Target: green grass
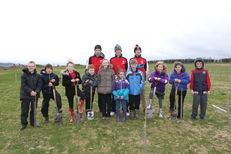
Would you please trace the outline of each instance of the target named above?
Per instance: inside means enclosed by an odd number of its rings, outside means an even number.
[[[95,100],[94,107],[96,119],[92,121],[85,121],[82,123],[77,123],[69,124],[68,102],[64,94],[64,87],[60,86],[56,89],[62,94],[63,108],[63,112],[64,124],[58,125],[53,123],[53,116],[55,112],[54,103],[51,99],[49,111],[51,121],[46,124],[42,123],[43,118],[40,112],[42,98],[39,99],[39,106],[37,112],[38,121],[42,128],[36,129],[29,126],[25,131],[19,131],[20,125],[20,103],[19,99],[20,77],[22,73],[18,68],[13,70],[0,70],[0,153],[91,153],[144,153],[144,116],[142,112],[139,120],[128,120],[123,123],[117,123],[114,118],[107,121],[101,120],[101,116],[98,112],[97,95]],[[164,104],[164,108],[165,118],[161,119],[156,116],[155,118],[147,121],[147,149],[148,153],[231,153],[231,136],[229,123],[227,114],[213,108],[211,105],[214,104],[227,110],[228,103],[231,103],[230,95],[231,91],[230,82],[231,84],[231,64],[206,64],[206,69],[209,70],[212,82],[212,89],[209,97],[206,120],[190,121],[192,101],[192,97],[188,91],[185,101],[184,114],[184,120],[171,121],[168,114],[169,106],[169,101],[170,85],[167,86]],[[146,101],[148,101],[148,94],[151,86],[147,82],[146,89]],[[193,68],[193,64],[186,64],[188,74]],[[55,72],[61,77],[60,71],[64,68],[55,68]],[[78,67],[77,69],[83,76],[84,67]],[[168,64],[168,75],[172,70],[172,65]],[[153,72],[153,65],[150,65],[150,72]],[[158,108],[156,101],[154,107]]]

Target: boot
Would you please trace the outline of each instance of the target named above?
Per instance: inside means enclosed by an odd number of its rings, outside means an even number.
[[[138,119],[139,117],[139,109],[136,109],[135,112],[135,119]]]
[[[49,121],[49,117],[44,117],[44,121],[42,122],[47,123]]]
[[[135,111],[134,110],[130,110],[130,117],[133,121],[135,118]]]
[[[27,126],[26,125],[22,125],[20,129],[21,132],[23,130],[26,129]]]
[[[81,115],[83,112],[82,107],[84,104],[84,99],[83,101],[82,99],[80,104],[78,104],[78,111]]]
[[[161,108],[160,107],[159,113],[159,117],[162,118],[163,118],[163,113]]]
[[[73,109],[69,108],[70,114],[71,116],[70,123],[74,122],[74,114]]]
[[[119,122],[120,120],[120,112],[117,111],[116,114],[116,121]]]
[[[125,121],[126,120],[126,116],[127,112],[125,111],[123,111],[123,116],[121,120],[121,121]]]

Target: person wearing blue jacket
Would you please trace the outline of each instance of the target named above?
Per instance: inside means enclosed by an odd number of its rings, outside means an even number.
[[[136,59],[131,59],[129,63],[130,63],[130,67],[128,71],[127,72],[126,77],[128,81],[130,86],[129,91],[129,103],[130,115],[131,119],[137,119],[139,115],[140,97],[140,95],[145,84],[145,78],[143,72],[137,68],[138,64]]]
[[[123,69],[119,69],[116,80],[113,83],[112,88],[112,92],[114,96],[114,98],[116,105],[116,121],[125,121],[126,119],[127,106],[127,102],[129,97],[129,82],[126,80],[124,71]],[[120,103],[122,106],[123,112],[123,116],[121,120],[120,117]]]
[[[184,66],[181,62],[175,62],[174,65],[174,70],[171,75],[170,78],[169,82],[172,86],[172,88],[170,94],[170,112],[172,113],[174,112],[176,107],[175,108],[175,103],[176,99],[175,96],[175,94],[177,90],[178,100],[178,111],[177,118],[181,118],[181,114],[183,119],[183,107],[184,101],[187,91],[187,86],[190,82],[190,78]],[[181,108],[182,105],[182,109]],[[182,114],[181,112],[182,111]]]

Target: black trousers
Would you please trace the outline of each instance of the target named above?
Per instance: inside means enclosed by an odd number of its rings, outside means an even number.
[[[131,110],[135,110],[135,109],[139,110],[140,102],[140,95],[129,95],[129,109]]]
[[[112,98],[111,109],[112,112],[116,112],[116,101],[114,100],[114,96],[112,94]]]
[[[86,112],[90,111],[90,104],[91,100],[90,96],[90,92],[86,92],[85,95],[86,105],[85,106]],[[92,95],[92,102],[91,106],[92,104],[91,109],[93,109],[93,105],[95,92],[93,90]]]
[[[74,95],[70,96],[67,96],[69,106],[69,110],[70,109],[74,110],[74,104],[73,106],[74,102]]]
[[[98,94],[99,96],[100,101],[100,105],[101,109],[100,109],[102,113],[102,116],[105,117],[110,117],[111,107],[111,97],[112,99],[111,93],[109,94]]]
[[[34,106],[35,100],[29,99],[23,99],[25,100],[21,100],[21,123],[22,125],[26,125],[28,124],[27,120],[29,112],[30,110],[30,123],[33,127],[34,123]],[[37,107],[38,98],[36,101],[36,109]]]
[[[41,111],[43,115],[43,117],[48,117],[49,106],[49,102],[51,98],[52,99],[54,100],[54,96],[52,92],[51,94],[43,94],[43,98]],[[61,96],[57,91],[56,89],[56,101],[58,109],[59,110],[61,109],[62,105]]]
[[[183,117],[183,112],[184,100],[187,93],[187,91],[182,91],[182,97],[181,95],[181,91],[179,90],[177,91],[178,99],[178,115],[177,117],[179,118],[181,114],[181,99],[182,101],[182,115]],[[176,89],[174,88],[171,89],[169,100],[170,98],[170,110],[171,112],[175,110],[177,108],[175,107],[176,97],[175,99],[176,93],[175,95]]]

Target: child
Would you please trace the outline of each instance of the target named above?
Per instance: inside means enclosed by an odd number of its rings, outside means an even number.
[[[97,76],[95,72],[95,68],[93,64],[92,64],[88,65],[88,66],[87,70],[85,74],[82,78],[82,82],[83,92],[86,102],[86,116],[87,114],[92,108],[92,105],[91,108],[90,110],[90,102],[92,102],[91,106],[92,104],[93,105],[94,96],[96,87],[97,87]],[[92,88],[92,94],[90,94],[90,88]],[[92,95],[92,98],[89,97]]]
[[[136,59],[132,59],[129,61],[130,67],[126,75],[126,77],[128,81],[130,86],[129,93],[129,103],[130,115],[131,119],[137,119],[139,116],[140,97],[140,95],[144,86],[145,82],[144,84],[145,79],[142,71],[137,69],[137,61]]]
[[[82,82],[80,75],[80,73],[75,70],[74,69],[74,63],[70,61],[67,63],[67,67],[66,70],[61,71],[62,75],[62,84],[65,88],[65,94],[67,97],[69,105],[69,109],[71,117],[70,121],[71,123],[74,122],[74,110],[73,105],[74,101],[73,101],[75,94],[75,87],[77,84],[77,95],[81,97],[81,103],[77,105],[79,105],[78,109],[79,111],[77,112],[81,113],[83,112],[82,109],[82,107],[84,103],[84,98],[82,97],[82,93],[80,89],[79,88],[79,84],[83,83]]]
[[[117,78],[113,83],[112,88],[112,92],[114,96],[114,98],[116,105],[116,120],[119,121],[125,121],[126,119],[127,107],[127,103],[129,92],[129,84],[125,77],[125,74],[123,69],[119,69],[118,71]],[[123,117],[124,118],[120,119],[120,104],[122,104],[123,113]]]
[[[149,82],[152,83],[151,86],[151,90],[149,96],[150,100],[153,100],[153,98],[156,93],[159,103],[159,117],[162,118],[163,116],[162,106],[165,93],[165,87],[168,82],[168,74],[166,72],[167,67],[166,66],[164,62],[160,61],[155,64],[155,71],[151,73],[151,74],[148,79]],[[156,87],[156,90],[154,95],[154,93],[154,87]]]
[[[51,64],[47,64],[44,69],[41,70],[40,75],[41,73],[42,87],[43,99],[41,112],[42,112],[44,118],[44,122],[48,122],[49,120],[48,112],[49,104],[50,99],[54,99],[53,90],[54,87],[59,85],[59,80],[58,76],[54,73],[53,72],[53,66]],[[56,102],[58,107],[58,111],[61,112],[62,103],[61,100],[61,95],[57,92],[59,91],[55,90],[56,96]]]
[[[99,106],[101,107],[100,111],[102,111],[102,115],[104,120],[110,118],[111,104],[111,98],[112,88],[112,84],[114,80],[114,71],[112,70],[112,66],[107,59],[105,59],[102,61],[102,65],[100,67],[98,75],[98,94],[100,102],[99,101],[100,105]]]
[[[169,82],[172,86],[172,88],[170,94],[170,111],[171,113],[175,111],[175,93],[177,89],[178,101],[178,113],[177,118],[183,118],[183,107],[184,101],[187,91],[187,84],[191,83],[190,82],[190,78],[188,74],[185,69],[184,65],[180,62],[175,62],[174,65],[174,70],[170,76]],[[182,109],[181,107],[182,105]]]
[[[37,74],[36,67],[36,65],[34,61],[30,61],[27,66],[28,67],[23,69],[23,73],[21,77],[20,99],[21,101],[21,126],[20,130],[24,130],[27,126],[28,122],[27,121],[29,111],[30,109],[30,125],[34,127],[39,127],[36,123],[35,119],[34,118],[34,104],[35,102],[37,107],[37,103],[42,85],[42,83],[39,74]],[[31,110],[30,108],[31,106]]]
[[[196,58],[195,63],[194,61],[195,68],[191,73],[191,79],[190,86],[191,92],[193,96],[192,114],[191,116],[192,120],[197,120],[198,107],[200,104],[200,119],[202,119],[202,121],[205,117],[207,105],[207,95],[211,94],[210,93],[211,84],[209,74],[207,70],[205,69],[204,68],[204,62],[202,58]]]

